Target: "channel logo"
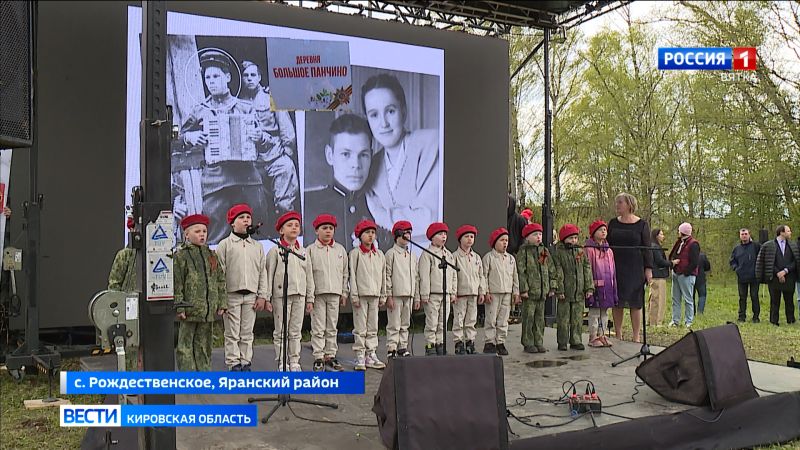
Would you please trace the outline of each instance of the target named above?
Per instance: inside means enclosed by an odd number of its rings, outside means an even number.
[[[121,415],[121,405],[60,405],[60,427],[120,427],[122,422]]]
[[[757,49],[750,47],[739,47],[735,48],[658,48],[658,70],[756,70],[757,64]]]

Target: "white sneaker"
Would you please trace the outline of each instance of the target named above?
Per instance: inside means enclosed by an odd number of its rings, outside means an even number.
[[[374,369],[381,369],[385,368],[385,363],[379,360],[375,352],[373,352],[367,356],[366,361],[366,367]]]
[[[302,370],[302,368],[300,364],[298,363],[293,363],[291,364],[290,365],[290,371],[293,372],[301,372]]]
[[[359,356],[356,360],[355,368],[353,368],[357,371],[364,371],[366,370],[366,366],[365,359],[363,356]]]
[[[668,326],[671,328],[674,328],[678,326],[677,323],[674,322],[670,322]]]

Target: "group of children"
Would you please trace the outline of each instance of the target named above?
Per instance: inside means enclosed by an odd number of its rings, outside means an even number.
[[[450,228],[440,221],[429,225],[426,234],[431,246],[417,259],[409,247],[413,225],[407,221],[397,221],[392,228],[395,244],[384,254],[376,245],[377,224],[369,220],[359,221],[353,233],[361,244],[347,254],[344,247],[334,239],[338,220],[331,214],[319,214],[312,223],[317,238],[303,249],[298,240],[302,227],[300,214],[290,211],[279,217],[275,225],[283,245],[306,258],[289,258],[288,283],[284,284],[284,267],[279,246],[264,254],[263,246],[246,233],[253,220],[250,206],[241,203],[231,208],[226,216],[232,232],[212,251],[206,245],[208,218],[197,214],[180,221],[186,240],[175,256],[175,302],[190,302],[194,307],[177,310],[180,322],[177,356],[179,370],[210,370],[211,324],[217,315],[224,317],[225,362],[230,371],[250,371],[253,352],[253,328],[257,311],[273,312],[275,353],[279,371],[300,371],[300,341],[304,313],[311,314],[313,371],[343,371],[343,366],[337,359],[337,325],[339,310],[350,299],[353,309],[355,370],[382,369],[386,365],[378,356],[378,310],[387,307],[387,358],[409,357],[409,329],[412,310],[425,309],[425,355],[443,355],[443,316],[446,302],[452,305],[455,354],[475,354],[477,304],[485,305],[484,352],[507,356],[508,315],[513,304],[524,304],[522,343],[528,353],[546,352],[543,342],[545,299],[555,296],[558,301],[558,350],[584,349],[581,339],[583,308],[590,307],[590,346],[610,346],[602,332],[607,308],[616,305],[613,256],[605,240],[607,225],[599,220],[590,226],[590,238],[584,246],[577,246],[579,228],[568,223],[559,230],[559,241],[552,252],[542,244],[542,226],[533,222],[521,231],[525,240],[516,257],[508,252],[509,234],[505,227],[494,230],[489,237],[490,251],[482,257],[472,250],[478,231],[473,225],[464,225],[455,230],[459,248],[453,254],[445,246]],[[284,288],[287,296],[288,366],[282,365],[283,310]],[[460,270],[448,270],[445,290],[440,267],[441,257]]]

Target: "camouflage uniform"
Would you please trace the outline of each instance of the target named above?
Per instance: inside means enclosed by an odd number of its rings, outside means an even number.
[[[582,316],[586,293],[594,291],[592,269],[584,250],[579,247],[567,246],[562,242],[558,242],[555,247],[553,254],[556,275],[555,292],[558,297],[557,316],[557,339],[559,348],[566,347],[567,343],[573,346],[582,345]]]
[[[522,313],[522,329],[521,342],[524,347],[536,347],[540,352],[544,350],[543,337],[545,325],[544,311],[546,298],[554,293],[557,280],[555,267],[552,256],[544,245],[535,245],[531,243],[525,243],[519,250],[516,257],[520,286],[520,292],[528,294],[527,298],[523,298]]]
[[[174,254],[174,297],[176,303],[183,302],[192,304],[191,308],[178,308],[178,313],[184,312],[187,318],[179,323],[177,353],[177,365],[179,371],[209,371],[212,347],[212,332],[217,310],[225,308],[227,303],[225,276],[215,252],[204,245],[200,246],[186,243]]]
[[[127,247],[118,251],[114,259],[108,279],[108,290],[127,292],[137,291],[136,254],[136,250]],[[138,370],[138,349],[134,348],[125,348],[126,371],[132,371]]]

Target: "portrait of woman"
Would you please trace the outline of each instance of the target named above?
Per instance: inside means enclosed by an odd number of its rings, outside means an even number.
[[[373,178],[371,187],[366,194],[369,209],[376,222],[384,228],[390,229],[397,220],[409,220],[421,234],[427,225],[438,220],[439,212],[440,183],[439,134],[438,128],[410,129],[408,122],[409,108],[405,89],[396,77],[385,72],[369,77],[361,88],[361,98],[364,111],[372,133],[373,145],[377,150],[373,157]],[[438,111],[438,94],[435,106]]]

